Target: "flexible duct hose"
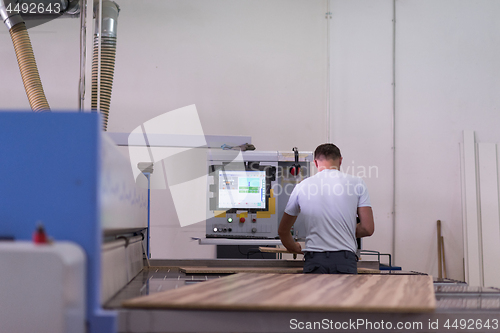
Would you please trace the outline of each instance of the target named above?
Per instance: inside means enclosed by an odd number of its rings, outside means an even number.
[[[39,75],[30,40],[25,23],[21,22],[16,24],[10,29],[10,33],[14,46],[23,82],[30,105],[34,112],[47,112],[51,110],[45,96]]]
[[[99,109],[103,117],[103,128],[105,132],[107,130],[113,81],[116,50],[116,37],[107,37],[103,36],[101,39],[101,53],[100,98],[100,107],[97,106],[98,68],[98,47],[99,39],[97,35],[94,36],[94,45],[92,67],[92,110],[96,110]]]
[[[96,20],[96,33],[94,37],[94,45],[92,67],[92,110],[96,111],[99,110],[103,117],[103,130],[106,131],[108,123],[113,81],[115,63],[116,49],[117,21],[120,9],[116,3],[108,0],[102,1],[102,13],[95,16],[101,18]],[[100,40],[101,41],[100,68],[100,78],[99,75],[99,33],[102,33]],[[98,86],[100,80],[99,105],[98,107]]]

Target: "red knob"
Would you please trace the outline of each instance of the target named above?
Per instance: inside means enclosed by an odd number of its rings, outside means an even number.
[[[244,223],[245,222],[245,218],[243,217],[240,218],[240,223]]]
[[[296,176],[300,174],[300,167],[299,165],[295,165],[290,168],[290,173],[294,176]]]
[[[254,222],[258,221],[254,218],[253,220],[252,218],[252,222],[256,223]]]
[[[48,243],[48,238],[43,225],[42,224],[38,224],[36,230],[33,235],[33,242],[36,244],[44,244]]]

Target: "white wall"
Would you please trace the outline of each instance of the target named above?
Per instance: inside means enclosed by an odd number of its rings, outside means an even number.
[[[436,220],[442,220],[449,274],[453,278],[463,278],[463,265],[461,191],[459,143],[464,129],[475,130],[479,142],[499,142],[500,136],[497,126],[500,120],[500,96],[497,92],[500,88],[500,23],[497,18],[500,13],[500,1],[465,1],[442,0],[438,1],[397,1],[396,54],[396,164],[396,199],[396,249],[398,261],[403,264],[412,263],[411,269],[437,274]]]
[[[364,177],[370,194],[376,223],[376,231],[373,236],[363,240],[363,248],[388,253],[392,253],[392,194],[393,190],[392,135],[393,96],[392,79],[393,54],[392,0],[361,0],[349,1],[335,0],[330,2],[332,15],[330,27],[330,37],[331,113],[331,139],[341,150],[344,159],[342,167],[345,172]]]
[[[217,135],[250,135],[259,150],[288,150],[297,145],[304,150],[314,148],[317,142],[326,140],[326,22],[324,18],[326,0],[305,1],[301,0],[209,0],[141,1],[119,0],[120,11],[119,31],[112,113],[108,131],[129,132],[142,123],[158,115],[191,104],[196,104],[205,133]]]
[[[343,151],[345,167],[378,165],[379,177],[366,179],[371,194],[376,221],[376,233],[364,242],[366,248],[382,251],[391,251],[393,245],[391,216],[393,195],[392,116],[393,104],[391,98],[395,97],[395,196],[395,261],[405,269],[437,274],[436,220],[442,220],[445,243],[448,277],[463,279],[463,253],[460,164],[459,146],[463,129],[476,130],[479,142],[498,142],[500,135],[495,126],[500,119],[500,98],[497,92],[499,88],[500,24],[496,18],[500,12],[500,3],[489,1],[410,1],[402,0],[396,1],[395,54],[395,96],[392,91],[393,1],[332,0],[330,4],[333,15],[330,32],[331,50],[331,122],[332,138]]]
[[[326,140],[327,50],[325,11],[327,1],[279,0],[236,1],[230,0],[209,0],[142,1],[118,0],[121,8],[118,35],[116,70],[111,113],[108,130],[112,132],[129,132],[144,122],[164,113],[187,105],[196,104],[204,132],[210,135],[251,135],[253,144],[260,150],[289,150],[296,145],[303,150],[311,150]],[[205,222],[181,228],[177,216],[169,190],[152,190],[151,205],[152,258],[215,258],[215,246],[198,246],[190,237],[205,237]]]

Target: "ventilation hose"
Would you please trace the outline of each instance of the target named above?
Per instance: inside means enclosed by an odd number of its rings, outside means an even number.
[[[8,8],[13,8],[13,3],[15,6],[15,1],[4,0],[0,0],[0,15],[3,21],[9,29],[19,66],[23,82],[30,105],[34,112],[49,112],[50,108],[46,99],[43,89],[30,40],[25,23],[19,14]]]
[[[98,106],[98,95],[99,49],[99,20],[96,20],[96,33],[94,36],[94,43],[92,67],[92,110],[96,111],[99,110],[103,117],[103,130],[106,131],[108,123],[114,73],[116,50],[116,43],[117,21],[119,10],[118,4],[106,0],[102,2],[102,23],[101,36],[100,78],[99,107]]]

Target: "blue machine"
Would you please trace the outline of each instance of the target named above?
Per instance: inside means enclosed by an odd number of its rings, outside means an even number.
[[[102,310],[101,257],[104,230],[111,230],[111,234],[122,232],[147,232],[147,219],[148,198],[147,187],[141,188],[135,185],[129,161],[118,153],[101,129],[101,122],[98,113],[56,113],[0,112],[0,208],[0,237],[18,240],[31,240],[37,221],[42,221],[48,234],[56,241],[65,240],[77,243],[84,249],[87,259],[86,315],[89,332],[117,332],[116,312]]]

